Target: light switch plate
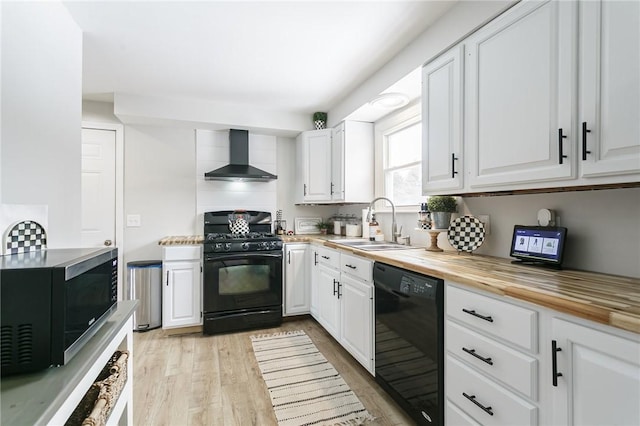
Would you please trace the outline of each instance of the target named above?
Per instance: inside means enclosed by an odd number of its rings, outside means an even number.
[[[141,225],[141,216],[138,214],[129,214],[127,215],[126,226],[129,227],[140,227]]]

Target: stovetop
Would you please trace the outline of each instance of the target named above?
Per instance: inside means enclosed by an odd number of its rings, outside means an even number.
[[[245,252],[282,250],[282,241],[272,233],[271,215],[267,212],[247,211],[228,211],[206,212],[204,216],[204,253]],[[249,232],[241,233],[231,232],[230,222],[240,217],[247,222]]]

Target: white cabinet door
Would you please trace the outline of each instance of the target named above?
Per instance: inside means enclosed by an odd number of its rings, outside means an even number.
[[[318,270],[318,320],[323,327],[338,341],[340,341],[340,300],[338,297],[338,293],[340,282],[340,272],[324,265],[320,264]]]
[[[163,262],[163,315],[162,322],[163,328],[181,327],[198,325],[202,325],[201,304],[201,272],[200,261],[196,260],[188,261],[171,261]]]
[[[331,181],[331,199],[334,201],[344,201],[345,197],[345,160],[344,156],[345,152],[345,132],[344,123],[342,123],[333,129],[332,140],[331,146],[332,144]]]
[[[303,195],[302,199],[304,202],[319,201],[331,201],[331,129],[325,129],[319,130],[304,132],[298,137],[298,144],[297,149],[300,150],[299,161],[301,161],[300,171],[303,184],[302,191]]]
[[[313,317],[317,320],[319,320],[318,302],[319,302],[318,286],[319,278],[319,263],[318,259],[319,253],[317,247],[312,245],[310,250],[309,261],[310,289],[310,312]]]
[[[285,261],[284,274],[284,316],[306,314],[310,312],[310,285],[308,271],[308,244],[285,244],[284,263]]]
[[[552,337],[560,351],[550,354],[557,359],[556,372],[563,374],[557,378],[557,387],[550,384],[548,388],[552,389],[553,413],[553,424],[574,425],[640,425],[640,336],[630,340],[558,318],[552,318]],[[551,376],[548,383],[553,381]]]
[[[572,128],[572,114],[575,104],[575,27],[576,3],[567,1],[521,3],[482,28],[465,41],[465,133],[470,187],[472,191],[498,189],[538,187],[542,184],[576,177],[576,135]]]
[[[580,167],[582,177],[594,177],[640,173],[640,1],[582,1],[580,5],[580,74],[580,109],[579,113],[580,137]]]
[[[341,307],[341,338],[340,342],[351,354],[354,358],[364,366],[367,370],[373,374],[373,345],[372,341],[373,337],[373,284],[362,282],[344,274],[341,275],[340,291]]]
[[[460,45],[448,51],[435,60],[424,66],[422,74],[422,187],[423,195],[430,195],[447,191],[461,189],[463,185],[463,152],[462,148],[463,126],[462,118],[463,98],[463,59],[464,45]]]

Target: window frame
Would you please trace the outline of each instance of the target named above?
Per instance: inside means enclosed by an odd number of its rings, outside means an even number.
[[[374,181],[375,197],[385,197],[390,198],[386,193],[385,184],[386,186],[385,171],[401,168],[413,165],[419,165],[421,168],[422,158],[416,162],[404,164],[403,166],[386,168],[387,153],[386,150],[386,139],[389,135],[416,124],[420,124],[422,120],[421,111],[421,104],[418,100],[401,110],[391,113],[374,123],[375,147],[375,166]],[[396,206],[396,211],[416,211],[416,206],[420,205],[421,200],[417,199],[415,204]],[[383,212],[392,210],[386,201],[384,207],[378,210]],[[420,190],[420,198],[423,194]]]

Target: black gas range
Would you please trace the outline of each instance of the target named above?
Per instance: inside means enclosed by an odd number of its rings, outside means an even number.
[[[272,233],[271,214],[266,211],[209,211],[204,214],[204,251],[203,296],[204,322],[203,330],[205,334],[215,334],[233,331],[278,326],[282,321],[282,241]]]

